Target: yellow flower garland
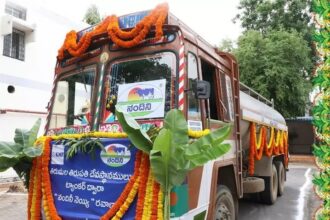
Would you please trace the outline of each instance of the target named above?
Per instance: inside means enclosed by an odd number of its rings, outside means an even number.
[[[163,201],[164,197],[163,199],[164,196],[162,190],[159,190],[158,199],[158,212],[157,214],[158,220],[163,220]]]
[[[142,217],[142,220],[149,220],[151,215],[151,206],[152,202],[153,188],[154,179],[150,168],[149,170],[148,180],[147,182],[146,193],[145,197],[144,206]]]
[[[117,212],[115,216],[111,219],[114,220],[120,220],[126,212],[130,205],[133,201],[138,191],[139,186],[140,182],[140,175],[139,175],[136,181],[133,185],[133,187],[124,203]]]
[[[193,138],[197,138],[196,139],[206,135],[210,133],[210,131],[211,130],[207,129],[200,131],[196,131],[189,129],[188,130],[188,135]]]

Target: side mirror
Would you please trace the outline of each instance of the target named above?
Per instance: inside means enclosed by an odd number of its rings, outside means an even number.
[[[195,84],[193,88],[193,91],[195,94],[196,99],[208,99],[210,96],[210,83],[207,81],[200,80],[196,80]]]

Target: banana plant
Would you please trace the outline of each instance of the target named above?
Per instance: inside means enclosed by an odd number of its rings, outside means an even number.
[[[42,154],[42,147],[35,147],[34,143],[37,137],[41,122],[41,119],[38,119],[30,130],[18,129],[15,130],[14,142],[8,142],[0,141],[0,172],[4,171],[11,167],[15,170],[18,175],[23,181],[26,187],[28,187],[28,183],[30,170],[32,165],[32,159]]]
[[[164,121],[164,126],[159,130],[159,134],[155,137],[153,142],[148,136],[147,132],[142,131],[136,121],[128,115],[124,114],[121,110],[117,108],[116,115],[123,129],[128,135],[129,138],[136,147],[149,155],[152,172],[155,178],[160,185],[164,195],[164,219],[169,219],[170,215],[170,193],[173,187],[181,185],[185,179],[188,172],[196,167],[200,166],[225,154],[230,149],[230,145],[221,143],[230,135],[232,124],[227,124],[220,128],[206,135],[191,143],[189,140],[187,123],[182,112],[174,109],[169,111],[166,115]]]

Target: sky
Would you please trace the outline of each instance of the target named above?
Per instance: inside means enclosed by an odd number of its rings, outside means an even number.
[[[170,11],[172,13],[206,40],[213,45],[219,45],[222,39],[227,39],[236,40],[242,31],[239,23],[234,24],[232,20],[236,15],[239,12],[237,8],[240,0],[78,0],[39,0],[44,6],[59,14],[70,18],[74,21],[81,21],[88,8],[91,4],[95,4],[98,8],[101,16],[116,14],[118,16],[135,12],[152,9],[159,3],[168,2]]]

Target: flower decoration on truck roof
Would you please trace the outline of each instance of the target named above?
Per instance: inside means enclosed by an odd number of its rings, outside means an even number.
[[[59,60],[63,60],[65,51],[67,51],[71,56],[76,57],[81,56],[88,48],[91,42],[93,37],[102,33],[107,32],[110,39],[116,44],[120,47],[125,48],[130,48],[135,46],[139,44],[147,35],[150,31],[151,27],[154,26],[156,31],[155,38],[156,41],[160,40],[163,36],[163,32],[162,28],[167,16],[168,12],[168,3],[160,4],[139,22],[133,29],[126,31],[121,29],[118,22],[118,18],[115,14],[107,17],[98,25],[90,32],[85,33],[77,43],[77,32],[73,30],[67,33],[65,40],[61,48],[59,49],[57,58]]]

